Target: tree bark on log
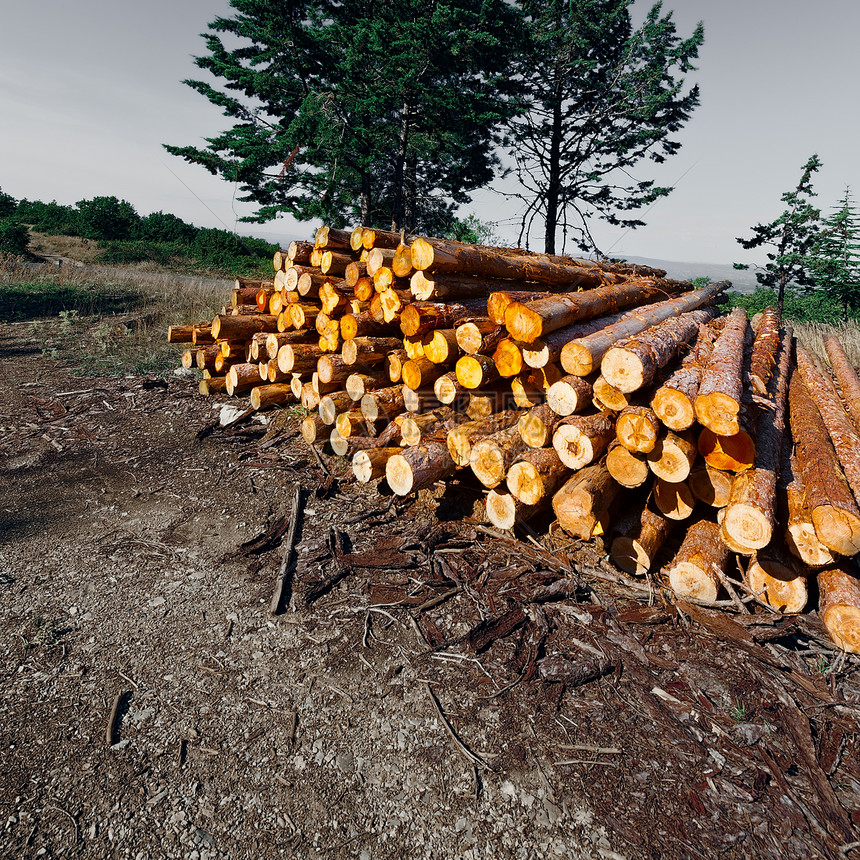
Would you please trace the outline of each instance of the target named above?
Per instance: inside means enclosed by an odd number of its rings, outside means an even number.
[[[341,356],[336,354],[322,354],[317,361],[317,372],[322,383],[342,383],[351,375],[357,373],[372,373],[372,368],[364,363],[346,364]]]
[[[710,307],[684,313],[679,316],[666,319],[634,337],[618,341],[605,352],[601,364],[601,373],[609,383],[624,393],[631,393],[651,385],[658,375],[698,333],[717,313],[716,308]]]
[[[491,292],[506,289],[511,285],[510,281],[502,279],[480,278],[451,274],[431,273],[419,270],[413,273],[410,280],[410,287],[412,294],[417,301],[445,301],[488,297]]]
[[[559,415],[547,404],[541,404],[534,407],[519,418],[518,428],[522,438],[529,448],[543,448],[553,445],[553,434],[561,419]]]
[[[568,470],[552,448],[535,448],[521,454],[508,471],[506,481],[508,489],[514,497],[526,505],[535,506],[552,496],[561,484],[568,476]]]
[[[614,480],[607,469],[604,460],[599,463],[585,467],[571,477],[553,497],[553,510],[562,529],[571,536],[587,540],[604,531],[608,511],[618,492],[619,486]]]
[[[282,383],[272,383],[274,384],[262,385],[256,387],[251,390],[250,399],[250,404],[252,408],[258,411],[271,407],[296,402],[296,399],[292,392],[290,385]]]
[[[426,303],[422,304],[414,303],[408,305],[404,308],[400,318],[400,328],[404,335],[411,336],[422,336],[435,329],[455,328],[458,323],[478,315],[486,315],[486,305],[479,300],[468,304],[456,303]]]
[[[359,401],[369,392],[390,387],[390,381],[386,373],[378,370],[374,372],[353,373],[348,376],[344,385],[346,391],[354,401]]]
[[[767,307],[762,312],[755,335],[750,361],[749,378],[752,391],[759,395],[765,395],[772,374],[780,344],[780,333],[781,317],[777,307]]]
[[[284,373],[301,373],[312,372],[317,369],[317,365],[320,359],[324,354],[316,344],[286,343],[278,349],[277,358],[279,370]]]
[[[434,383],[434,392],[436,397],[442,404],[449,405],[453,403],[467,392],[467,389],[457,381],[456,371],[449,371],[436,379]]]
[[[359,336],[370,336],[374,337],[397,336],[401,331],[398,323],[391,323],[377,322],[369,311],[364,311],[358,314],[345,314],[340,321],[341,336],[344,341]]]
[[[429,486],[454,474],[457,467],[449,455],[446,444],[433,442],[426,445],[421,445],[406,449],[401,453],[391,457],[386,463],[386,478],[390,488],[397,495],[404,496]]]
[[[843,568],[835,568],[818,573],[819,601],[819,615],[830,636],[838,647],[849,653],[860,653],[860,582],[857,577]]]
[[[509,428],[517,424],[522,414],[519,410],[508,410],[501,412],[497,412],[487,417],[466,422],[450,429],[447,435],[446,441],[450,456],[457,466],[462,467],[469,466],[473,445],[482,439]]]
[[[413,389],[404,384],[402,388],[405,409],[411,413],[421,412],[437,408],[442,406],[435,397],[435,393],[431,388]]]
[[[814,356],[798,344],[797,351],[797,366],[807,390],[811,393],[826,428],[844,475],[854,495],[855,501],[860,500],[860,437],[844,408],[831,378],[818,363]]]
[[[338,229],[323,225],[317,231],[315,235],[314,248],[317,249],[343,250],[347,251],[351,250],[350,240],[351,236],[351,231]]]
[[[521,348],[525,364],[534,368],[542,367],[550,363],[559,363],[564,349],[566,345],[578,339],[583,338],[615,324],[635,311],[628,310],[607,316],[603,316],[570,325],[552,332],[528,344],[524,343],[519,344]]]
[[[376,363],[385,359],[390,352],[402,348],[402,340],[391,337],[375,337],[362,336],[344,341],[341,351],[341,356],[347,364],[354,364],[360,360],[367,363]]]
[[[505,329],[488,318],[471,320],[460,324],[456,329],[456,340],[459,347],[465,354],[473,355],[479,353],[489,354],[493,352],[500,342],[506,335]]]
[[[783,452],[779,483],[781,521],[784,525],[783,531],[785,543],[791,553],[808,566],[818,568],[835,563],[834,555],[818,538],[806,499],[806,493],[802,483],[796,459],[789,449]]]
[[[351,410],[354,406],[354,402],[347,391],[341,391],[328,394],[321,398],[318,409],[320,416],[325,424],[330,426],[335,424],[338,415],[342,412]]]
[[[600,413],[587,416],[577,415],[569,416],[558,423],[552,438],[552,446],[566,467],[573,470],[578,470],[600,459],[615,435],[615,423],[609,413]]]
[[[806,489],[807,501],[818,538],[831,550],[842,555],[853,556],[860,550],[860,513],[850,488],[841,470],[822,419],[799,374],[792,374],[789,390],[790,424],[795,444],[796,455],[801,479]]]
[[[386,447],[384,448],[369,448],[355,453],[352,459],[352,467],[356,480],[360,483],[366,483],[384,477],[387,463],[390,458],[402,452],[402,447]]]
[[[479,389],[495,382],[501,378],[494,359],[490,356],[477,354],[463,356],[458,359],[455,370],[458,382],[466,389]]]
[[[488,488],[494,488],[503,482],[511,465],[526,448],[517,426],[513,425],[484,438],[472,445],[469,465],[480,482]]]
[[[219,315],[214,318],[211,324],[211,336],[214,340],[223,339],[235,340],[248,339],[256,332],[277,332],[277,316],[262,314],[260,315],[242,315],[238,316],[226,315]]]
[[[834,336],[827,336],[824,341],[825,349],[830,362],[843,400],[856,429],[860,432],[860,379],[843,348],[838,338]]]
[[[776,374],[772,373],[765,350],[770,348],[770,330],[766,330],[759,356],[759,372],[773,382],[770,390],[772,409],[762,410],[757,424],[756,455],[753,468],[736,476],[722,526],[736,545],[746,549],[745,556],[767,547],[773,536],[775,524],[776,494],[785,426],[786,402],[791,369],[793,334],[790,326],[786,326],[782,337],[780,356]],[[770,319],[762,318],[758,332],[763,331],[766,322],[770,327]]]
[[[581,292],[548,296],[525,305],[517,302],[510,303],[505,312],[505,324],[510,335],[516,340],[530,343],[554,331],[579,321],[614,313],[636,305],[648,304],[665,298],[667,294],[678,291],[678,285],[667,281],[634,281],[586,290]]]
[[[651,570],[656,556],[674,526],[674,521],[665,517],[653,507],[649,498],[640,512],[635,509],[620,520],[614,530],[617,534],[610,546],[610,557],[616,566],[633,575],[642,576]]]
[[[448,372],[444,365],[436,364],[425,357],[405,362],[402,367],[401,374],[402,381],[406,386],[414,391],[433,385],[436,379]]]
[[[518,345],[511,338],[502,338],[493,353],[492,357],[496,367],[499,376],[503,378],[510,378],[518,375],[524,369],[524,363],[522,351]]]
[[[403,385],[396,385],[364,394],[361,398],[361,410],[368,422],[372,423],[384,418],[391,419],[404,411]]]
[[[684,599],[693,599],[706,603],[714,603],[717,599],[720,583],[720,574],[725,572],[729,557],[729,551],[720,537],[719,526],[709,520],[701,519],[689,526],[682,544],[669,566],[669,582],[675,594]]]
[[[449,364],[454,362],[460,353],[455,329],[449,329],[437,329],[424,335],[422,341],[424,356],[435,364]]]
[[[504,325],[506,311],[509,305],[515,302],[526,304],[547,297],[547,290],[510,290],[502,289],[491,293],[487,299],[487,315],[490,320],[498,325]]]
[[[635,348],[639,343],[642,333],[672,318],[691,312],[712,301],[726,287],[723,282],[708,287],[634,310],[625,314],[615,323],[586,336],[571,341],[561,351],[561,364],[568,373],[584,376],[602,368],[602,361],[611,348],[622,342]],[[693,337],[698,322],[705,323],[714,316],[715,311],[699,314],[694,323],[682,326],[664,327],[661,331],[663,338],[651,338],[632,356],[616,356],[614,365],[610,364],[609,373],[602,373],[612,385],[628,393],[648,383],[636,378],[636,374],[646,372],[645,362],[653,377],[656,372],[657,351],[665,358],[664,365],[673,356],[681,344],[677,344],[672,352],[671,342],[676,338],[684,338],[683,342]]]
[[[720,436],[732,436],[738,434],[741,429],[739,416],[743,394],[743,368],[745,351],[749,330],[746,312],[741,308],[734,308],[722,332],[715,343],[711,357],[703,372],[694,404],[697,418],[702,425]]]

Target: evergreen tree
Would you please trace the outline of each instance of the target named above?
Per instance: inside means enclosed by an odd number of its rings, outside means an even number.
[[[185,82],[220,108],[234,124],[202,146],[167,146],[167,150],[241,185],[244,200],[258,204],[252,220],[265,221],[287,211],[300,220],[319,218],[338,226],[350,221],[436,231],[452,222],[454,207],[469,200],[468,192],[489,182],[498,164],[495,151],[502,123],[517,109],[508,67],[521,29],[517,10],[503,0],[391,0],[382,4],[361,0],[231,0],[234,16],[215,19],[205,36],[207,52],[196,64],[220,80],[221,88],[201,80]]]
[[[841,304],[844,322],[848,321],[849,311],[857,311],[860,306],[860,215],[847,187],[838,206],[830,216],[823,220],[821,232],[817,236],[810,255],[809,266],[816,287],[837,299]]]
[[[767,224],[758,224],[752,227],[753,235],[750,239],[736,239],[746,250],[762,247],[771,249],[766,255],[769,262],[755,275],[760,286],[776,288],[778,308],[782,312],[786,288],[790,286],[808,287],[815,285],[810,267],[810,256],[816,242],[819,229],[820,211],[809,202],[816,195],[812,188],[812,175],[822,166],[818,156],[814,153],[803,167],[800,180],[795,188],[781,196],[781,201],[788,206],[779,217]],[[735,269],[749,269],[748,265],[735,263]]]
[[[513,195],[525,203],[520,239],[527,236],[536,218],[545,221],[545,252],[555,253],[559,228],[565,243],[570,233],[582,250],[597,250],[588,222],[594,216],[626,229],[643,225],[643,220],[626,215],[669,194],[672,188],[657,186],[654,181],[633,176],[647,161],[661,163],[681,147],[671,136],[685,125],[700,98],[697,85],[685,90],[684,75],[691,71],[704,37],[701,23],[687,39],[678,38],[671,13],[663,15],[661,2],[653,4],[640,28],[633,27],[630,11],[634,0],[519,0],[527,17],[530,48],[519,66],[529,111],[511,124],[513,143],[511,152],[522,189]]]

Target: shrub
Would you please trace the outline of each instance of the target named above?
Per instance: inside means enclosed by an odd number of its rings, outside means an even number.
[[[159,211],[144,217],[139,220],[136,231],[138,238],[154,242],[189,242],[193,241],[199,229],[172,214]]]
[[[14,214],[17,207],[17,201],[10,195],[4,192],[0,188],[0,219],[4,219],[10,217]]]
[[[840,301],[823,290],[811,290],[806,292],[786,291],[784,298],[783,313],[786,318],[802,322],[817,322],[837,325],[841,323],[843,318],[843,309]],[[744,308],[751,317],[770,305],[777,306],[777,292],[773,289],[760,287],[750,293],[729,293],[731,305]],[[860,320],[860,313],[855,313],[852,318]]]
[[[16,220],[10,218],[0,219],[0,253],[6,253],[22,255],[27,253],[30,239],[29,228],[24,224],[20,223]]]
[[[111,197],[96,197],[90,200],[82,200],[77,203],[77,225],[82,237],[97,240],[119,240],[132,238],[140,220],[139,216],[131,203]]]
[[[78,227],[77,222],[77,214],[73,207],[62,205],[54,201],[47,203],[23,199],[18,202],[15,212],[15,216],[18,221],[31,225],[33,229],[39,232],[57,235],[76,235]]]

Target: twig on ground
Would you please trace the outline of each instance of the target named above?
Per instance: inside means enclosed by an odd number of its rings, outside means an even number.
[[[120,708],[126,691],[121,691],[115,695],[105,732],[105,739],[107,747],[114,744]]]
[[[457,748],[472,764],[484,767],[488,767],[488,763],[483,759],[468,748],[459,737],[451,724],[445,715],[438,700],[428,682],[424,681],[429,696],[442,722]]]
[[[292,512],[288,534],[284,546],[281,564],[269,609],[270,613],[275,614],[279,611],[287,585],[288,575],[292,567],[292,560],[298,521],[300,513],[302,495],[300,486],[296,485],[294,495]]]

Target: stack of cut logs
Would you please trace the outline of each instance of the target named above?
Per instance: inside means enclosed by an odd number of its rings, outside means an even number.
[[[384,478],[394,493],[402,496],[470,471],[486,489],[487,520],[505,530],[551,511],[563,531],[580,540],[602,536],[614,564],[634,576],[659,573],[679,596],[706,603],[796,613],[817,602],[822,620],[839,648],[860,653],[860,583],[849,560],[860,548],[860,382],[836,338],[826,343],[832,371],[794,341],[792,330],[769,308],[750,323],[742,309],[719,315],[727,281],[696,289],[653,269],[393,234],[360,227],[350,232],[323,226],[311,242],[295,242],[275,255],[273,281],[237,280],[231,303],[211,322],[170,328],[169,341],[191,343],[182,365],[202,369],[201,393],[249,394],[252,410],[299,403],[307,413],[300,428],[308,444],[323,442],[349,459],[360,483]]]

